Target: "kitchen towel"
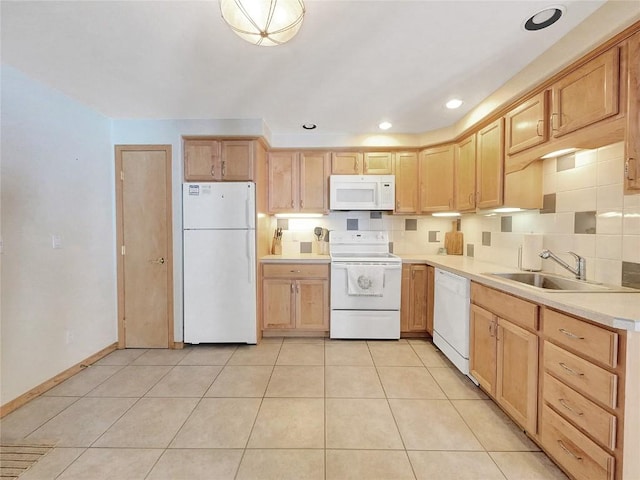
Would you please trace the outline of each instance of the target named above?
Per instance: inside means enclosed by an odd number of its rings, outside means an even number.
[[[384,274],[385,267],[380,265],[347,265],[347,271],[348,295],[355,296],[383,296]]]
[[[542,268],[542,260],[539,254],[543,249],[543,235],[539,234],[525,234],[523,237],[523,243],[521,249],[521,263],[520,267],[522,270],[533,271],[540,271]]]

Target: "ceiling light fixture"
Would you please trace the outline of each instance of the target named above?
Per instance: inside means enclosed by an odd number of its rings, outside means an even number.
[[[549,6],[539,11],[527,19],[524,24],[524,29],[528,31],[537,31],[548,27],[559,21],[565,10],[565,6]]]
[[[303,129],[308,130],[312,130],[317,128],[317,125],[313,123],[304,123],[302,126]]]
[[[305,8],[302,0],[219,0],[220,9],[223,19],[237,35],[250,43],[261,46],[274,46],[284,44],[295,36],[301,27],[305,12]]]
[[[391,128],[392,126],[392,124],[391,123],[387,121],[384,121],[379,124],[379,128],[382,130],[387,130]]]
[[[450,100],[444,105],[449,109],[456,109],[460,107],[463,103],[462,100],[455,98]]]

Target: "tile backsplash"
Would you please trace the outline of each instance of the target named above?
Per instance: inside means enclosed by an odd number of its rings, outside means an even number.
[[[587,259],[587,279],[617,285],[624,283],[638,288],[636,282],[640,268],[640,195],[623,195],[623,143],[618,143],[597,149],[579,151],[567,157],[546,159],[543,164],[543,192],[545,200],[545,209],[507,214],[462,214],[461,229],[464,235],[465,255],[481,260],[502,265],[517,266],[518,250],[526,233],[543,233],[543,246],[572,264],[572,257],[565,252],[573,251]],[[332,230],[389,230],[394,253],[407,254],[415,253],[434,254],[444,245],[445,232],[453,230],[452,219],[444,217],[401,215],[364,211],[360,212],[333,212],[318,219],[289,219],[283,235],[283,253],[288,254],[308,251],[310,242],[313,253],[319,251],[312,229],[319,226]],[[545,271],[569,275],[552,261],[545,260],[542,264]]]

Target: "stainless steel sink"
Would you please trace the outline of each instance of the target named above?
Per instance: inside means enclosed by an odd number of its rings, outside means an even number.
[[[489,275],[531,286],[550,292],[606,292],[610,293],[617,292],[639,292],[636,290],[612,285],[608,285],[563,277],[544,273],[524,272],[518,272],[516,273],[487,273]]]

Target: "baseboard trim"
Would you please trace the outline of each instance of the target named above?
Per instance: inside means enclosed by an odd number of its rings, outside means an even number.
[[[8,414],[49,390],[62,382],[78,373],[88,366],[94,363],[117,349],[119,343],[115,342],[80,362],[67,369],[50,379],[35,387],[22,395],[0,407],[0,419]]]

